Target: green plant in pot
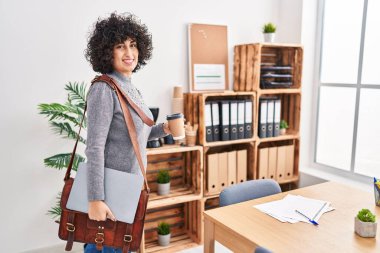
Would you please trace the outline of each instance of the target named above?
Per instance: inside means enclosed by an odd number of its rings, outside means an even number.
[[[160,222],[158,225],[157,229],[158,233],[158,242],[160,246],[165,246],[169,245],[170,241],[171,234],[170,233],[170,226],[168,223],[164,222]]]
[[[376,217],[369,209],[364,209],[360,210],[355,218],[355,231],[359,236],[364,237],[376,237],[377,226]]]
[[[276,26],[272,23],[267,23],[263,25],[262,31],[264,35],[264,41],[267,42],[273,43],[275,38]]]
[[[170,191],[170,175],[168,170],[160,170],[158,173],[157,179],[158,187],[157,189],[158,195],[168,195]]]
[[[280,135],[285,135],[286,133],[286,129],[288,129],[288,127],[289,127],[287,122],[285,120],[281,120],[280,123]]]
[[[76,82],[72,83],[70,82],[64,86],[67,93],[67,100],[63,103],[42,103],[38,105],[38,112],[47,118],[52,131],[63,138],[75,141],[78,133],[80,123],[82,119],[86,100],[87,89],[85,84]],[[66,153],[62,153],[56,154],[44,159],[44,166],[59,170],[66,169],[70,160],[72,150],[70,150]],[[57,193],[57,200],[55,206],[51,207],[47,214],[57,221],[60,219],[61,211],[60,205],[61,193]],[[74,158],[72,169],[76,171],[80,162],[84,162],[85,158],[77,153]],[[86,139],[82,136],[79,137],[79,145],[86,145]],[[86,129],[86,117],[83,123],[83,129]]]

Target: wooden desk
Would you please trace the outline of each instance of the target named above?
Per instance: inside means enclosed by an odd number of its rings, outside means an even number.
[[[345,253],[354,252],[380,252],[380,242],[376,243],[376,238],[362,238],[354,233],[354,218],[361,208],[367,208],[376,214],[379,221],[380,217],[380,207],[376,207],[373,193],[366,192],[333,182],[325,183],[295,190],[237,204],[211,210],[204,212],[204,221],[205,225],[204,238],[205,253],[214,253],[214,239],[235,252],[250,253],[258,246],[262,246],[276,253],[287,252],[323,252]],[[258,204],[281,199],[288,193],[301,195],[307,197],[329,201],[336,210],[322,215],[318,222],[320,226],[315,226],[301,222],[293,224],[281,222],[251,206]],[[380,237],[378,228],[377,237]]]

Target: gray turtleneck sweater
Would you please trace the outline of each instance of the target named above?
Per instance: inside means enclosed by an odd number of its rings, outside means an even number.
[[[88,181],[88,197],[89,201],[98,200],[104,200],[104,167],[136,174],[141,174],[140,168],[128,132],[121,107],[116,94],[108,84],[101,82],[96,82],[90,88],[87,97],[87,140],[85,153],[87,157]],[[130,110],[135,125],[138,138],[138,142],[145,169],[147,165],[146,149],[145,148],[148,140],[165,136],[162,124],[150,127],[143,122],[138,115],[132,108],[128,106]],[[108,75],[115,80],[128,95],[145,113],[149,117],[153,119],[151,112],[143,100],[140,93],[131,82],[131,79],[117,72],[114,72]]]

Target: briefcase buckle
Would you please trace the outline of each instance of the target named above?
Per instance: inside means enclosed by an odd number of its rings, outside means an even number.
[[[72,232],[76,231],[75,230],[75,228],[74,224],[70,223],[67,223],[66,226],[67,231]]]
[[[132,235],[124,235],[124,241],[127,242],[131,242],[132,240]]]

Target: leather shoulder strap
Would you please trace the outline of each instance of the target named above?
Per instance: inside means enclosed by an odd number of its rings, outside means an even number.
[[[145,187],[148,192],[150,191],[147,181],[146,174],[143,164],[141,154],[137,140],[137,135],[135,126],[129,109],[126,102],[130,103],[131,99],[122,91],[115,81],[111,78],[95,78],[92,82],[92,84],[97,81],[101,81],[105,82],[109,85],[116,91],[124,116],[126,124],[133,148],[135,152],[142,174],[144,177]],[[80,133],[82,126],[87,107],[86,103],[78,134],[71,157],[65,176],[64,181],[68,180],[70,177],[72,166],[76,151],[77,146],[79,139]],[[150,120],[138,107],[134,104],[142,113],[144,115]],[[137,111],[135,112],[140,115]],[[130,104],[132,108],[134,107]],[[107,75],[102,75],[105,76]],[[144,119],[143,120],[145,123]]]

